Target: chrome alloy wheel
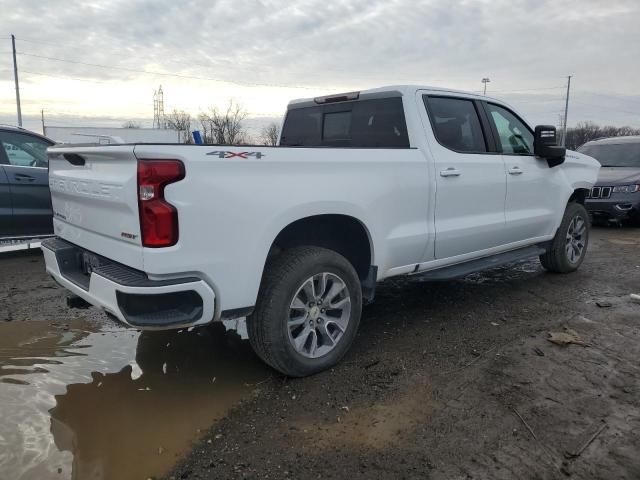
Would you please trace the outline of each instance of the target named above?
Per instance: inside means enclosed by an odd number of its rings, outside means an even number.
[[[585,220],[580,215],[576,215],[569,224],[566,236],[565,250],[567,259],[571,264],[576,264],[583,256],[586,245],[587,226]]]
[[[339,277],[332,273],[324,272],[315,275],[304,281],[295,294],[290,305],[289,317],[287,323],[289,339],[296,352],[308,358],[320,358],[334,349],[344,334],[350,321],[351,311],[351,297],[346,283]]]

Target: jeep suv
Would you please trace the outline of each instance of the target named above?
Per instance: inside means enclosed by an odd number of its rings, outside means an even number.
[[[608,222],[617,223],[629,220],[640,222],[640,136],[629,136],[602,139],[591,141],[578,148],[579,152],[593,157],[600,162],[602,166],[597,182],[592,188],[585,202],[585,206],[595,222]]]

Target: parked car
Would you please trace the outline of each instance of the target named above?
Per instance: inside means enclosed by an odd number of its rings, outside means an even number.
[[[628,136],[602,139],[591,141],[580,147],[578,151],[594,158],[602,165],[597,182],[591,190],[585,204],[588,211],[596,222],[618,222],[630,220],[640,223],[640,136]]]
[[[106,310],[125,323],[141,329],[179,328],[246,316],[250,344],[264,361],[284,374],[302,377],[333,366],[346,352],[356,336],[363,302],[373,301],[376,282],[396,275],[421,274],[431,278],[450,278],[537,255],[547,270],[564,273],[575,271],[584,259],[589,235],[588,215],[582,203],[597,178],[599,165],[593,158],[557,146],[554,126],[531,127],[504,102],[462,92],[413,86],[396,86],[290,102],[278,147],[171,145],[56,146],[49,149],[50,175],[56,237],[42,243],[48,272],[73,294]]]
[[[0,126],[0,205],[0,239],[18,238],[22,237],[29,238],[53,234],[52,211],[48,180],[48,161],[46,149],[55,144],[52,140],[30,131],[16,127]]]

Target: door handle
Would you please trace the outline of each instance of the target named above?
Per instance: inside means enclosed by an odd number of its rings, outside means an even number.
[[[36,179],[35,178],[29,175],[21,174],[15,174],[14,177],[16,181],[21,182],[32,182]]]
[[[445,170],[440,171],[440,176],[443,177],[456,177],[461,175],[460,171],[453,167],[450,167]]]
[[[514,175],[519,175],[523,173],[525,173],[517,166],[513,166],[515,167],[511,167],[508,171],[509,174]]]

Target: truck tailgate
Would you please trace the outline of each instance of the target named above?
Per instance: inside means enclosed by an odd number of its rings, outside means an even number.
[[[141,244],[137,194],[137,163],[133,145],[55,147],[49,148],[49,185],[51,191],[55,234],[71,243],[136,269],[143,270],[143,248]]]

